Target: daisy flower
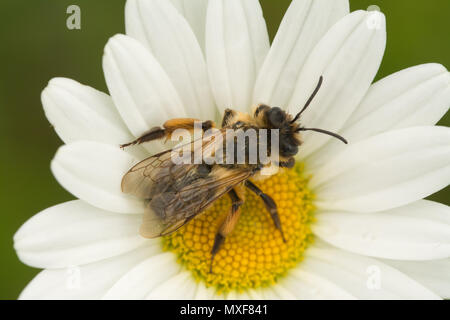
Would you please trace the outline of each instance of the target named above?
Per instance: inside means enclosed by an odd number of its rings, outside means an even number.
[[[72,80],[61,78],[52,79],[41,95],[46,115],[65,144],[57,152],[51,164],[52,172],[60,184],[78,199],[46,209],[26,222],[14,236],[14,245],[19,257],[25,264],[44,269],[22,292],[21,299],[242,299],[437,299],[450,297],[450,211],[447,206],[423,199],[448,185],[450,178],[450,132],[448,128],[434,126],[448,110],[450,99],[450,74],[440,64],[424,64],[401,71],[372,84],[383,56],[386,42],[385,16],[377,11],[358,11],[350,13],[348,0],[293,0],[271,46],[258,0],[129,0],[126,5],[126,35],[113,36],[105,46],[103,67],[110,96]],[[121,192],[121,178],[137,162],[166,148],[162,143],[149,143],[123,150],[118,147],[171,118],[189,117],[219,122],[226,107],[249,112],[252,106],[262,103],[283,108],[295,115],[308,99],[321,75],[324,79],[322,87],[301,120],[304,125],[338,132],[351,142],[346,146],[326,135],[305,131],[295,167],[256,183],[277,202],[287,242],[283,242],[259,199],[248,193],[238,225],[215,258],[214,273],[209,273],[210,252],[219,222],[230,206],[227,198],[219,200],[206,212],[172,235],[151,241],[138,235],[145,205],[143,200]]]

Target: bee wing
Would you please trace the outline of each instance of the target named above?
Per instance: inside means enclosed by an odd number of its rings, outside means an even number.
[[[122,181],[122,191],[147,200],[146,210],[140,232],[145,238],[152,238],[169,234],[175,231],[202,212],[216,200],[225,194],[238,184],[247,179],[254,173],[248,169],[226,169],[217,165],[209,166],[201,164],[178,164],[172,160],[172,152],[178,149],[169,150],[144,160],[133,167],[124,177]],[[191,158],[195,155],[195,148],[202,148],[202,151],[212,151],[215,147],[212,139],[206,139],[196,147],[194,140],[191,144]],[[215,134],[222,135],[226,132],[222,130]]]
[[[158,181],[160,182],[165,180],[164,178],[168,179],[168,177],[163,177],[163,173],[169,176],[171,172],[170,168],[173,164],[171,160],[171,149],[164,152],[146,159],[136,165],[127,172],[122,179],[121,188],[124,193],[135,195],[137,197],[145,199],[149,199],[151,196],[153,187]]]
[[[143,217],[143,221],[139,231],[141,236],[145,238],[150,238],[148,239],[155,238],[161,236],[167,235],[174,232],[184,225],[189,220],[183,219],[173,223],[166,222],[162,219],[148,206]]]
[[[185,164],[181,165],[176,165],[172,159],[173,152],[183,151],[184,145],[163,152],[148,158],[137,164],[126,173],[122,180],[121,187],[123,193],[132,194],[140,198],[147,199],[151,198],[155,183],[169,185],[174,181],[183,177],[188,171],[196,168],[196,165]],[[194,140],[190,144],[191,156],[194,156],[195,150],[201,148],[203,152],[207,151],[209,152],[215,147],[212,139],[202,141],[198,146]],[[225,131],[224,130],[220,130],[213,135],[223,135]]]
[[[251,171],[238,169],[233,170],[229,170],[216,166],[207,177],[200,177],[193,180],[186,184],[174,182],[179,189],[173,192],[173,189],[157,194],[149,203],[146,209],[140,231],[141,235],[146,238],[153,238],[170,234],[177,230],[206,209],[218,199],[227,193],[235,186],[251,177],[253,173]],[[186,175],[188,175],[194,169],[186,169]]]

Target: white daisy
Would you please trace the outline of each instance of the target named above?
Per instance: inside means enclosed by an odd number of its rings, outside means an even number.
[[[450,75],[442,65],[426,64],[406,69],[372,84],[384,53],[386,38],[384,15],[378,12],[357,11],[350,14],[348,0],[294,0],[288,9],[271,48],[261,8],[257,0],[128,0],[126,7],[126,35],[115,35],[106,45],[103,66],[111,97],[72,80],[59,78],[51,80],[42,97],[45,113],[65,145],[59,149],[51,165],[52,171],[59,183],[79,199],[46,209],[26,222],[14,236],[18,257],[29,266],[45,269],[22,291],[21,298],[128,299],[260,298],[307,299],[425,299],[450,298],[450,211],[447,206],[421,199],[447,186],[450,179],[450,129],[433,126],[448,110],[450,99]],[[144,208],[143,201],[122,193],[120,187],[122,176],[136,162],[164,148],[163,144],[153,143],[121,151],[118,146],[171,118],[188,117],[219,120],[224,109],[230,107],[243,111],[258,103],[284,107],[294,115],[305,102],[322,74],[325,83],[302,119],[303,124],[339,132],[351,142],[347,147],[325,135],[305,133],[296,168],[261,182],[260,186],[277,201],[288,241],[284,245],[258,199],[249,196],[237,228],[216,257],[214,274],[206,272],[218,215],[226,213],[226,200],[221,200],[209,211],[175,234],[164,239],[148,240],[138,235]]]

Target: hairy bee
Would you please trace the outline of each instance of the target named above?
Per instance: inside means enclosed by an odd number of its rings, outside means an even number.
[[[219,198],[226,194],[231,198],[232,203],[229,213],[217,232],[211,252],[211,271],[214,257],[227,237],[233,230],[240,216],[240,207],[244,201],[243,188],[248,188],[262,199],[276,227],[285,240],[275,201],[249,180],[257,177],[266,164],[258,162],[250,164],[246,160],[243,164],[231,163],[198,164],[192,163],[174,163],[171,156],[173,148],[148,158],[131,168],[124,176],[122,182],[122,191],[147,200],[146,208],[140,233],[144,238],[153,238],[171,234],[203,212]],[[277,167],[292,168],[295,163],[294,156],[298,153],[301,143],[300,132],[310,130],[330,135],[346,143],[345,139],[334,133],[321,129],[301,127],[298,121],[302,113],[306,110],[321,87],[323,78],[321,77],[316,88],[302,110],[294,117],[277,107],[272,107],[262,104],[257,107],[251,115],[229,109],[225,111],[219,135],[225,135],[226,129],[240,130],[244,132],[248,130],[278,129],[279,133]],[[193,130],[196,119],[173,119],[168,121],[161,127],[154,128],[133,142],[121,146],[122,148],[159,139],[169,139],[176,129]],[[204,131],[216,127],[212,121],[204,121],[201,126]],[[245,142],[234,146],[248,152],[249,147]],[[210,146],[211,142],[202,142],[199,147],[205,149]]]

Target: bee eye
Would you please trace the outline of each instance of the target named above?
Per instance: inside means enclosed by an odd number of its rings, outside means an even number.
[[[285,115],[284,111],[277,107],[275,107],[271,109],[268,114],[268,119],[270,123],[273,127],[277,128],[281,127],[282,124],[285,119]]]
[[[297,145],[293,144],[283,141],[281,141],[280,146],[280,151],[281,155],[289,157],[292,156],[296,155],[298,152],[299,148]]]

